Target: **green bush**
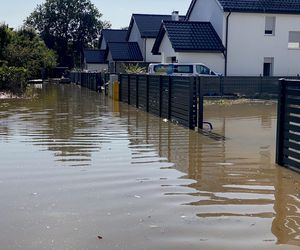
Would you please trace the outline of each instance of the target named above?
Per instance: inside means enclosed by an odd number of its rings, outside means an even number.
[[[123,64],[124,69],[127,74],[142,74],[146,73],[146,68],[144,67],[139,66],[139,64],[131,64],[127,65]]]
[[[29,76],[28,70],[22,67],[14,67],[2,66],[4,67],[0,67],[0,90],[7,91],[9,91],[15,94],[19,94],[23,92],[25,90],[27,81]]]

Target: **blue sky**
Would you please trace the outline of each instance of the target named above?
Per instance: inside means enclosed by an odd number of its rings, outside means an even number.
[[[174,10],[179,10],[180,14],[185,14],[190,4],[191,0],[91,0],[96,6],[103,14],[103,19],[107,20],[111,22],[114,28],[118,28],[130,25],[129,24],[131,13],[144,13],[167,14],[171,13]],[[36,6],[38,4],[45,2],[45,0],[2,0],[0,7],[0,23],[4,22],[10,26],[16,28],[22,25],[23,21],[33,10]]]

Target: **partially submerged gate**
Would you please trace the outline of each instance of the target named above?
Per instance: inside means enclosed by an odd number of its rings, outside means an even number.
[[[300,172],[300,81],[296,80],[286,80],[282,79],[284,80],[280,80],[279,87],[278,115],[277,138],[276,160],[277,164],[293,169]]]

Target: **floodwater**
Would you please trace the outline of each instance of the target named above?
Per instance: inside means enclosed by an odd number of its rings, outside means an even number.
[[[17,249],[28,250],[55,249],[59,250],[76,249],[173,250],[223,250],[260,249],[300,249],[300,175],[275,165],[276,104],[272,102],[260,102],[228,105],[218,104],[205,106],[205,120],[213,124],[215,134],[226,136],[225,140],[200,134],[167,122],[125,104],[115,103],[99,94],[76,86],[55,86],[47,85],[34,91],[39,95],[31,100],[0,100],[0,249],[6,250]]]

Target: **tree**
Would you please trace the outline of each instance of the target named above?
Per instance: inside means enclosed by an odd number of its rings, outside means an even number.
[[[28,29],[22,29],[13,33],[10,41],[5,48],[3,54],[8,66],[13,67],[25,68],[28,72],[30,78],[40,77],[40,73],[42,68],[52,68],[56,66],[56,56],[55,52],[47,48],[45,44],[34,30]]]
[[[3,53],[5,49],[10,42],[13,35],[13,33],[12,31],[7,25],[3,24],[1,25],[0,26],[0,66],[5,62]]]
[[[48,47],[57,51],[59,58],[60,66],[74,67],[74,60],[78,59],[83,51],[83,48],[86,47],[94,41],[99,35],[101,29],[110,27],[109,23],[101,20],[102,15],[96,7],[92,4],[90,0],[46,0],[45,4],[38,5],[31,15],[25,20],[25,25],[33,28],[38,31]]]

